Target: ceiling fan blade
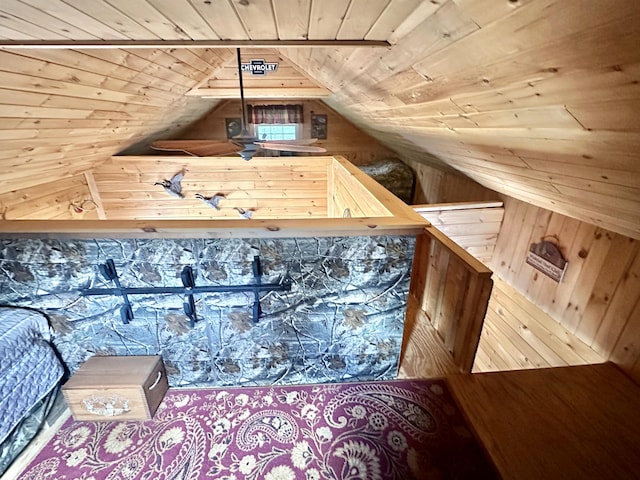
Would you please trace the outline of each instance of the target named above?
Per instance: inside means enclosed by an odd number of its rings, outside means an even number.
[[[323,153],[328,151],[325,148],[316,146],[304,145],[299,145],[288,143],[259,142],[256,142],[262,149],[269,150],[287,151],[294,152]]]
[[[233,144],[227,141],[217,140],[162,140],[151,143],[151,148],[157,150],[175,152],[183,152],[195,156],[223,156],[236,153],[237,147]]]
[[[319,140],[316,138],[307,138],[305,139],[300,139],[281,141],[283,140],[261,140],[260,143],[272,144],[277,144],[298,145],[310,145],[315,143]]]

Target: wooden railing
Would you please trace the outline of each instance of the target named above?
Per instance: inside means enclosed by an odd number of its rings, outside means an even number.
[[[328,217],[343,217],[345,210],[349,210],[349,215],[353,217],[387,217],[395,215],[390,209],[389,203],[394,199],[377,182],[373,182],[367,175],[341,157],[337,157],[329,164],[327,177],[328,181]],[[408,207],[404,204],[401,209],[402,214],[406,215]],[[366,187],[363,182],[369,182]]]
[[[442,339],[446,348],[451,354],[455,363],[462,372],[471,372],[493,284],[492,271],[433,226],[425,227],[424,233],[418,237],[415,251],[410,295],[414,296],[417,303]],[[410,329],[405,331],[405,346],[409,340]]]
[[[281,157],[255,158],[250,162],[228,157],[150,157],[115,157],[94,174],[103,201],[110,197],[113,208],[105,208],[107,220],[0,220],[0,237],[29,236],[39,238],[46,236],[74,238],[145,238],[236,238],[401,235],[418,236],[428,221],[343,157]],[[153,184],[155,180],[166,178],[183,169],[189,172],[182,184],[184,199],[177,200]],[[198,192],[223,192],[227,196],[220,211],[208,207],[193,195]],[[239,219],[235,206],[256,211],[250,220]],[[126,217],[120,197],[133,205],[125,209],[132,214]],[[144,214],[138,219],[136,206],[143,204]],[[143,173],[146,163],[153,173]],[[350,218],[343,213],[346,208],[350,209]],[[116,211],[112,220],[110,211]]]

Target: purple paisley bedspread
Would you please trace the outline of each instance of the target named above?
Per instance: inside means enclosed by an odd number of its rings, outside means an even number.
[[[364,383],[252,388],[170,390],[153,419],[146,422],[75,422],[69,419],[22,475],[20,479],[141,479],[308,480],[331,479],[352,480],[494,478],[492,471],[451,397],[443,380],[430,381],[395,381]]]
[[[63,368],[48,342],[50,334],[46,317],[36,311],[20,308],[0,307],[0,419],[0,444],[34,405],[38,402],[56,386],[63,373]]]

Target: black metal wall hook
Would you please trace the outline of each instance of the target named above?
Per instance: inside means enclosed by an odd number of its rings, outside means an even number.
[[[122,296],[124,304],[120,309],[120,313],[121,319],[124,324],[128,324],[133,318],[133,311],[126,291],[122,288],[114,261],[112,259],[108,259],[105,264],[99,264],[99,270],[103,277],[108,281],[113,281],[115,284],[117,293],[113,294]]]
[[[289,291],[291,287],[291,278],[287,275],[277,283],[271,284],[261,284],[262,269],[259,256],[254,256],[252,263],[252,269],[255,283],[246,285],[214,286],[195,286],[195,280],[196,276],[191,266],[185,266],[180,275],[183,287],[122,287],[114,261],[109,259],[103,264],[99,265],[100,272],[105,279],[115,283],[115,288],[95,288],[81,289],[80,293],[85,296],[110,295],[122,296],[124,304],[120,309],[121,319],[126,325],[134,318],[129,295],[162,294],[182,294],[186,297],[183,303],[183,310],[189,319],[189,323],[192,328],[198,320],[194,295],[201,293],[228,293],[253,292],[254,298],[252,309],[252,322],[257,323],[262,313],[259,294],[274,291]]]
[[[181,272],[181,280],[185,288],[185,292],[189,292],[183,304],[183,309],[190,321],[190,327],[193,328],[197,319],[195,300],[192,292],[195,285],[195,276],[192,267],[186,265]]]

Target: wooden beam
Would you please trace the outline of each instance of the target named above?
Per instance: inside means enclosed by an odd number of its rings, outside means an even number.
[[[363,218],[335,218],[260,220],[115,220],[67,220],[40,221],[36,220],[8,220],[0,221],[0,238],[186,238],[272,238],[334,236],[416,235],[424,229],[424,222],[413,222],[405,218],[383,217],[378,218],[367,217]]]
[[[328,90],[321,87],[310,87],[286,88],[281,87],[265,88],[266,87],[257,88],[253,87],[249,88],[244,87],[244,94],[245,98],[265,99],[266,98],[320,98],[327,97],[332,93]],[[237,99],[240,94],[238,86],[233,88],[199,88],[188,91],[185,95],[190,96],[196,96],[208,98],[220,98],[225,99],[230,98]]]
[[[370,40],[169,40],[165,41],[151,40],[84,40],[80,41],[38,40],[0,40],[0,49],[118,49],[151,48],[166,49],[185,48],[189,49],[200,48],[222,48],[226,49],[233,48],[310,48],[319,47],[323,48],[346,47],[360,48],[373,47],[388,47],[392,46],[386,41]]]
[[[412,205],[412,207],[417,213],[430,212],[460,210],[476,209],[497,208],[503,207],[503,202],[491,202],[487,201],[485,202],[466,202],[444,203],[434,204],[416,205]]]
[[[106,220],[107,218],[102,202],[97,185],[94,178],[93,173],[89,172],[85,172],[84,174],[87,184],[92,200],[96,206],[97,213],[99,220]]]

